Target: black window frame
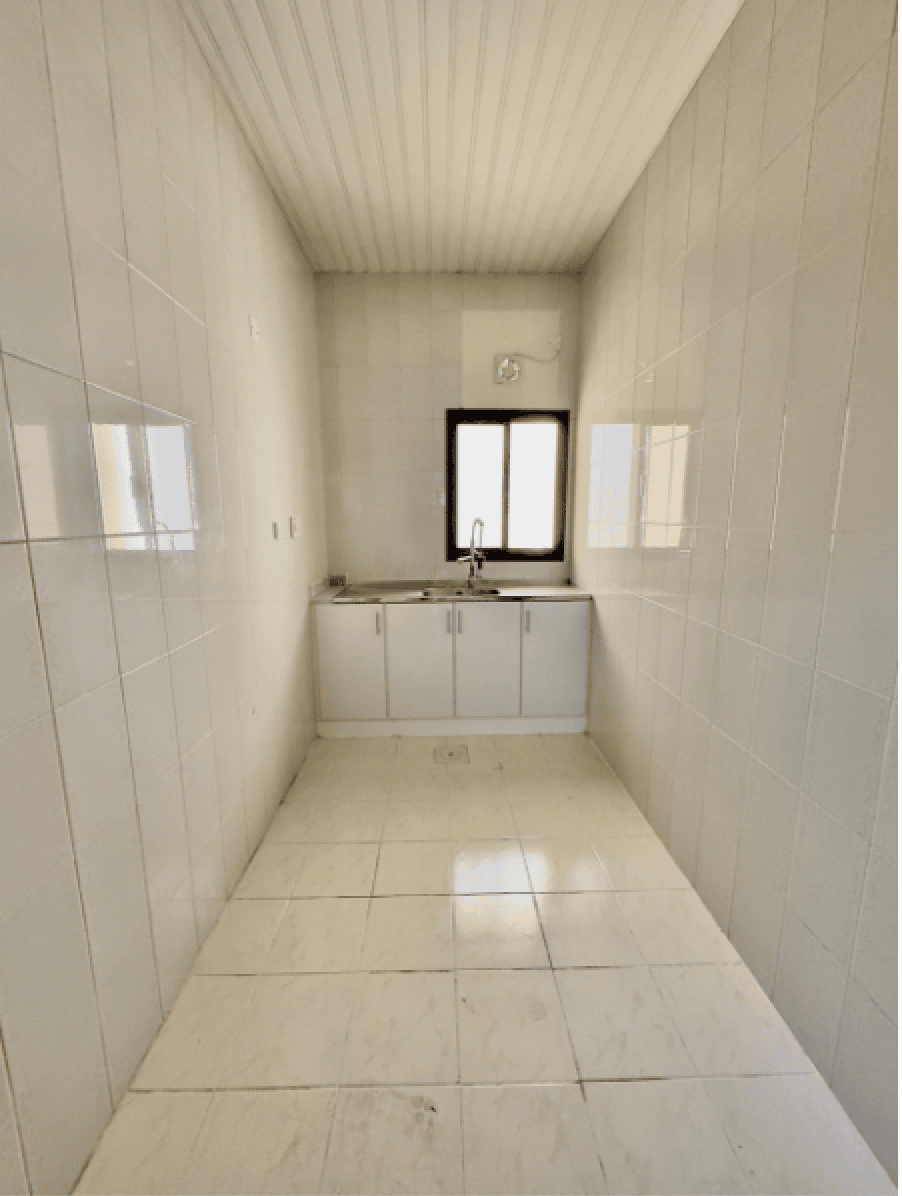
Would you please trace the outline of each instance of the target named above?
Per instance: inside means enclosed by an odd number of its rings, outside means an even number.
[[[463,424],[503,425],[504,429],[504,453],[502,495],[502,544],[507,540],[509,505],[509,478],[510,424],[514,422],[555,420],[559,426],[556,468],[556,504],[558,517],[556,542],[551,549],[534,551],[522,550],[513,551],[505,547],[484,549],[486,561],[559,562],[565,560],[565,547],[567,512],[567,488],[569,453],[569,411],[559,409],[453,408],[446,411],[446,562],[456,561],[463,550],[456,545],[456,448],[458,427]]]

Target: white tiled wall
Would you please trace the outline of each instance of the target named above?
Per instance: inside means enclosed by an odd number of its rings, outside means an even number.
[[[173,0],[5,0],[0,7],[0,838],[0,1191],[68,1192],[121,1096],[301,760],[313,733],[307,587],[326,573],[313,276]],[[154,455],[155,435],[181,447],[173,465]]]
[[[460,577],[467,567],[445,561],[445,409],[452,407],[506,407],[574,409],[578,326],[578,279],[562,275],[374,275],[322,274],[316,276],[327,529],[330,572],[347,574],[351,580]],[[525,361],[517,384],[493,383],[493,354],[520,350],[536,357],[551,357],[550,339],[563,335],[561,355],[551,365]],[[529,565],[529,577],[556,580],[569,576],[570,564]],[[488,564],[485,575],[519,576],[526,565]]]
[[[896,330],[896,55],[893,0],[747,0],[593,258],[583,280],[582,361],[574,537],[574,578],[597,595],[590,730],[884,1163],[895,1170],[896,1104]],[[613,462],[625,480],[619,490],[606,483]]]

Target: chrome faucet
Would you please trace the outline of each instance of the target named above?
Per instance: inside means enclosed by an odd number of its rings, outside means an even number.
[[[478,517],[473,520],[469,549],[467,554],[458,558],[458,563],[469,562],[469,570],[467,582],[468,586],[473,586],[475,580],[481,580],[482,574],[482,567],[485,560],[485,554],[482,548],[484,525],[483,520]],[[476,548],[475,541],[476,529],[479,525],[479,544]]]

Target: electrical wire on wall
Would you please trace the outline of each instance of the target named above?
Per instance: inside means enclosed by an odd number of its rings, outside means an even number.
[[[521,371],[521,360],[526,360],[542,364],[550,364],[557,360],[562,348],[563,338],[560,334],[548,340],[553,350],[553,355],[547,358],[539,357],[521,351],[505,354],[496,354],[494,360],[494,381],[498,384],[517,381]]]

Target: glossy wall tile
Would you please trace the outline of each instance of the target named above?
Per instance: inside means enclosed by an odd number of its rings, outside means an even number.
[[[868,1086],[853,1056],[876,1058],[896,1035],[895,792],[884,787],[895,756],[896,630],[896,425],[895,324],[896,54],[891,1],[814,0],[796,5],[747,0],[590,262],[582,279],[581,364],[573,554],[575,580],[597,596],[590,730],[717,919],[888,1167],[895,1169],[895,1092],[883,1081]]]
[[[0,751],[0,1185],[3,1191],[68,1192],[154,1036],[301,761],[313,734],[308,589],[326,574],[314,283],[297,243],[173,0],[40,5],[39,0],[9,0],[0,13]]]
[[[575,277],[551,275],[376,275],[320,274],[316,280],[327,529],[330,573],[345,573],[354,581],[395,578],[425,579],[462,576],[463,566],[445,561],[445,410],[454,407],[509,407],[575,410],[579,283]],[[541,358],[550,356],[549,341],[558,334],[564,338],[561,353],[554,363],[527,362],[516,387],[495,385],[492,375],[494,353],[518,349]],[[570,575],[570,561],[532,565],[528,576],[556,581]],[[524,564],[488,563],[484,575],[518,576]]]

